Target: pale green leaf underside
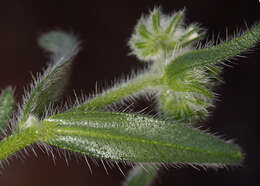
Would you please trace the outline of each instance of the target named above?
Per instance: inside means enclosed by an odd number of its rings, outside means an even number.
[[[41,117],[45,110],[50,104],[58,99],[62,95],[64,87],[66,87],[70,71],[71,62],[72,62],[74,55],[76,55],[78,51],[78,43],[76,39],[72,36],[63,32],[56,32],[54,31],[47,34],[43,35],[40,41],[41,46],[46,48],[45,49],[53,52],[53,62],[50,66],[46,71],[43,76],[39,81],[36,85],[30,96],[28,100],[26,100],[24,114],[22,120],[24,121],[28,118],[29,114],[32,114]]]
[[[157,174],[157,170],[156,167],[154,167],[148,164],[149,165],[145,165],[141,166],[137,165],[128,173],[126,180],[124,184],[124,186],[147,186],[151,185],[155,178]]]
[[[189,70],[195,67],[208,65],[213,64],[227,60],[239,54],[240,53],[245,51],[254,46],[260,39],[260,24],[258,24],[246,33],[239,37],[233,39],[233,40],[226,42],[220,44],[210,48],[207,48],[199,50],[195,50],[191,52],[185,54],[171,61],[169,65],[166,68],[166,76],[167,76],[169,80],[173,79],[180,74],[182,74],[184,71]]]
[[[230,143],[221,140],[216,137],[195,129],[179,124],[162,121],[151,118],[139,116],[134,114],[103,112],[70,112],[68,113],[58,114],[44,120],[43,123],[49,128],[50,138],[44,142],[61,148],[101,158],[124,161],[137,162],[152,162],[171,163],[175,162],[190,163],[216,163],[235,164],[240,162],[242,157],[239,148]]]
[[[13,111],[14,103],[14,99],[11,90],[7,88],[8,89],[3,90],[0,96],[0,132],[5,129],[8,123],[8,121]]]

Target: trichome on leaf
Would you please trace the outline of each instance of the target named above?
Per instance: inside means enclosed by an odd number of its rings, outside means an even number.
[[[52,145],[67,150],[90,156],[112,161],[121,161],[129,163],[141,163],[153,174],[148,175],[138,164],[130,173],[125,185],[132,186],[143,186],[151,183],[157,171],[156,166],[163,164],[186,163],[200,165],[238,165],[243,158],[240,148],[231,142],[225,141],[215,136],[194,128],[194,124],[206,118],[216,96],[213,90],[218,81],[222,63],[256,45],[260,38],[260,24],[256,25],[240,36],[212,47],[198,48],[197,43],[205,36],[205,32],[195,24],[186,26],[183,22],[184,10],[171,15],[164,15],[159,9],[155,8],[150,14],[141,18],[138,22],[130,39],[129,44],[133,54],[141,60],[151,64],[148,68],[127,81],[119,83],[114,87],[92,97],[72,105],[64,111],[52,111],[52,104],[58,100],[62,94],[68,80],[71,65],[75,56],[79,50],[79,43],[74,35],[61,31],[52,31],[42,36],[39,41],[41,47],[52,53],[51,61],[47,69],[32,83],[29,93],[25,93],[23,103],[19,108],[19,112],[12,121],[11,128],[12,134],[8,135],[4,131],[7,127],[8,120],[12,115],[14,99],[10,89],[5,89],[0,95],[0,129],[4,137],[0,143],[0,161],[2,162],[18,151],[35,143],[46,146]],[[148,94],[154,92],[159,118],[145,116],[141,114],[117,112],[108,109],[110,105],[140,94]]]

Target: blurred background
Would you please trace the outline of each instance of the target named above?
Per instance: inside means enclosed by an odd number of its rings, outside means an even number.
[[[260,20],[260,3],[256,0],[176,0],[163,0],[99,1],[78,0],[70,1],[60,1],[48,0],[42,1],[2,0],[0,7],[0,90],[12,84],[15,89],[15,99],[20,102],[25,86],[31,82],[31,75],[41,71],[47,65],[48,55],[37,46],[37,39],[41,34],[54,29],[74,32],[82,41],[82,50],[75,60],[71,81],[65,96],[73,97],[73,90],[78,94],[82,92],[88,94],[94,91],[96,82],[100,85],[110,84],[114,79],[130,73],[132,69],[142,68],[143,64],[134,57],[128,55],[130,51],[126,44],[138,19],[143,14],[147,13],[155,6],[160,5],[163,11],[167,13],[186,8],[186,23],[198,22],[204,28],[208,30],[207,39],[213,39],[220,38],[225,39],[227,35],[232,36],[239,30],[244,30]],[[220,95],[217,107],[204,125],[212,132],[222,135],[226,139],[235,139],[246,155],[242,167],[229,167],[222,169],[195,169],[190,167],[162,169],[159,173],[159,177],[155,181],[154,186],[175,186],[206,185],[219,186],[260,185],[259,162],[260,153],[259,148],[259,139],[256,116],[257,112],[257,89],[259,76],[257,70],[257,64],[260,59],[260,47],[255,47],[252,52],[247,52],[246,57],[233,60],[232,67],[225,67],[222,77],[225,82],[216,90]],[[37,149],[38,158],[30,152],[23,160],[13,158],[5,169],[0,170],[0,186],[92,186],[118,186],[125,178],[117,168],[108,169],[108,175],[100,162],[96,165],[91,160],[92,174],[87,164],[80,155],[72,156],[67,166],[64,158],[57,156],[54,164],[52,158]],[[123,172],[127,173],[129,167],[121,165]]]

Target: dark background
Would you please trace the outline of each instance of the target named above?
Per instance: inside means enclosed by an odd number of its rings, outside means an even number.
[[[66,95],[73,95],[73,89],[78,93],[83,92],[87,94],[93,91],[96,83],[108,82],[130,72],[131,70],[142,66],[134,56],[128,56],[129,50],[126,44],[132,32],[136,22],[142,13],[146,13],[156,5],[160,5],[166,14],[186,7],[186,23],[199,22],[203,28],[208,28],[208,38],[226,38],[226,34],[233,35],[237,29],[246,29],[246,24],[250,27],[260,19],[260,3],[256,0],[174,0],[156,1],[152,0],[110,1],[89,1],[85,0],[63,1],[46,0],[42,1],[8,1],[2,0],[0,6],[0,90],[11,84],[16,88],[15,94],[16,100],[20,102],[24,87],[30,83],[31,79],[30,73],[34,74],[46,66],[47,55],[40,50],[36,41],[39,35],[49,30],[60,29],[67,31],[73,31],[83,41],[82,50],[74,63],[72,80]],[[258,71],[257,67],[260,57],[260,50],[258,46],[253,51],[245,55],[248,57],[235,60],[232,68],[225,67],[222,77],[226,83],[221,85],[217,91],[221,95],[217,104],[217,108],[205,124],[211,131],[223,135],[227,139],[236,139],[236,143],[241,146],[246,155],[242,168],[236,168],[197,170],[188,166],[181,168],[171,168],[161,171],[155,185],[172,185],[176,186],[201,185],[223,186],[232,185],[259,185],[259,141],[256,119],[257,105]],[[38,158],[31,153],[22,161],[14,158],[10,161],[10,165],[1,170],[0,181],[0,186],[90,186],[119,186],[124,177],[117,168],[108,171],[108,176],[100,162],[98,167],[92,162],[92,175],[84,160],[75,161],[81,157],[72,158],[67,166],[63,158],[57,156],[55,165],[50,157],[38,150]],[[122,167],[123,171],[127,172],[127,167]]]

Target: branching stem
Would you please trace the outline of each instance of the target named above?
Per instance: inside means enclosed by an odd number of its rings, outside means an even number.
[[[84,111],[91,110],[95,110],[103,108],[113,103],[139,92],[144,91],[142,90],[147,89],[152,86],[154,86],[152,87],[159,85],[161,81],[160,77],[156,74],[149,72],[150,73],[142,74],[142,76],[139,76],[134,79],[127,82],[119,86],[110,89],[97,96],[83,104],[71,110],[79,110]]]

